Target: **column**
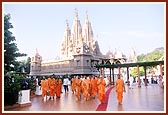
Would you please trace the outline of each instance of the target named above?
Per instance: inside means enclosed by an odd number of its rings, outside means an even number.
[[[110,86],[112,84],[111,77],[111,68],[109,68],[110,70]]]
[[[146,66],[144,66],[145,78],[145,86],[147,86],[147,79],[146,76],[147,78],[146,73]]]
[[[127,67],[127,83],[129,86],[129,67]]]
[[[160,75],[163,76],[162,64],[158,64],[160,65]]]
[[[120,74],[120,67],[118,67],[118,74]]]
[[[141,84],[139,71],[139,65],[137,65],[138,78],[138,87],[141,87]]]
[[[115,84],[114,79],[114,68],[112,68],[113,80],[113,86]]]

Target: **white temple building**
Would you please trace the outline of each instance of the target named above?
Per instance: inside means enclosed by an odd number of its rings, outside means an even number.
[[[37,50],[36,51],[35,55],[31,59],[31,68],[30,75],[36,76],[37,75],[49,75],[53,74],[57,75],[74,74],[98,74],[98,71],[94,66],[99,63],[103,56],[99,48],[98,42],[94,40],[94,36],[93,34],[92,27],[87,14],[86,15],[85,23],[84,24],[82,29],[82,27],[79,19],[77,10],[75,10],[75,17],[72,25],[72,29],[69,28],[69,25],[67,20],[65,30],[63,37],[63,40],[61,48],[61,52],[62,52],[61,56],[61,60],[49,61],[48,62],[42,61],[42,57],[39,54]]]
[[[63,36],[63,41],[61,47],[61,56],[60,60],[47,61],[43,61],[41,56],[40,55],[37,50],[35,54],[31,59],[30,75],[32,76],[45,75],[53,75],[51,74],[60,75],[66,75],[64,74],[73,75],[97,75],[100,73],[99,72],[95,66],[97,64],[103,63],[102,62],[102,60],[107,58],[115,62],[119,61],[120,63],[124,63],[126,60],[126,56],[121,53],[123,52],[115,52],[114,54],[110,52],[105,55],[102,54],[99,48],[98,40],[97,42],[96,40],[95,42],[92,28],[91,23],[89,20],[88,14],[86,14],[86,18],[83,27],[81,25],[78,15],[77,9],[75,9],[75,16],[73,22],[71,30],[70,28],[67,20],[66,23],[65,30]]]

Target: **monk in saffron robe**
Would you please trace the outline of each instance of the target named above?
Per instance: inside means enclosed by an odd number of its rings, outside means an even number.
[[[118,78],[115,85],[116,87],[116,92],[117,96],[118,104],[122,104],[123,96],[123,92],[126,92],[124,82],[123,78],[122,80],[121,77],[118,73]]]
[[[81,99],[81,95],[82,83],[82,79],[81,81],[80,77],[79,75],[77,80],[76,78],[76,96],[78,100]]]
[[[105,95],[105,89],[106,83],[104,79],[104,78],[103,74],[102,76],[99,77],[101,78],[99,78],[97,83],[98,87],[98,97],[101,103],[104,103]]]
[[[45,97],[45,95],[47,100],[47,95],[46,95],[49,89],[48,85],[48,81],[43,75],[43,79],[41,80],[42,94],[43,100]]]
[[[92,93],[92,89],[91,91],[92,86],[91,85],[91,81],[92,77],[90,76],[88,77],[89,85],[89,94],[91,97]]]
[[[96,97],[97,91],[97,80],[95,79],[95,75],[91,80],[91,95],[94,99]]]
[[[73,95],[75,91],[75,89],[76,77],[75,79],[73,75],[72,77],[71,82],[71,88]]]
[[[55,78],[52,76],[54,75],[50,76],[50,78],[48,78],[48,82],[50,94],[50,100],[51,98],[52,96],[54,100],[55,90],[55,84],[56,86]]]
[[[84,97],[86,100],[86,102],[89,98],[90,94],[89,95],[90,85],[90,79],[87,79],[86,75],[85,78],[82,83],[83,87],[83,93]]]
[[[55,79],[56,83],[55,89],[56,97],[59,98],[60,98],[62,87],[62,81],[59,76],[58,76],[56,80]]]

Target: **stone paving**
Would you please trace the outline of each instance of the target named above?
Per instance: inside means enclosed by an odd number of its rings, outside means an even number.
[[[164,93],[166,90],[160,87],[156,84],[152,84],[147,86],[142,85],[140,88],[135,84],[134,83],[133,88],[134,89],[129,89],[127,85],[126,86],[126,93],[124,93],[123,98],[123,103],[122,105],[118,105],[116,98],[115,88],[112,89],[109,95],[109,97],[107,107],[105,112],[112,112],[110,113],[117,112],[159,112],[164,113],[166,109],[166,101],[164,98]],[[47,112],[51,112],[55,113],[60,112],[102,112],[104,111],[96,111],[96,109],[100,103],[97,97],[95,99],[91,99],[87,101],[85,101],[82,96],[82,100],[77,100],[75,96],[75,95],[70,92],[66,94],[63,92],[60,99],[48,100],[43,100],[41,96],[36,96],[31,98],[32,105],[31,106],[21,107],[5,110],[4,112],[12,112],[10,111],[17,112],[35,112],[40,113]]]
[[[133,89],[128,89],[130,88],[126,87],[126,93],[123,94],[123,103],[122,105],[118,105],[116,98],[115,87],[111,92],[109,97],[108,105],[106,111],[140,111],[149,111],[147,112],[154,111],[158,111],[160,112],[166,110],[164,107],[166,106],[164,102],[164,89],[158,86],[158,84],[152,84],[147,86],[141,85],[140,89],[137,85],[138,84],[134,84],[133,87]],[[166,103],[166,100],[165,101]]]

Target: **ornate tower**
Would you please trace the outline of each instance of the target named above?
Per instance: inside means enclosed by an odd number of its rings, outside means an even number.
[[[66,58],[70,56],[73,50],[72,47],[72,42],[70,38],[71,38],[71,31],[70,31],[68,22],[66,19],[66,27],[63,38],[62,47],[61,49],[62,53],[62,58]]]
[[[137,58],[134,48],[132,48],[130,53],[129,62],[137,62]]]
[[[83,37],[83,41],[87,44],[90,49],[91,52],[93,52],[93,44],[94,42],[93,37],[93,33],[92,29],[91,24],[89,21],[88,15],[86,10],[86,17],[82,32]]]
[[[76,49],[75,48],[81,45],[83,41],[82,36],[82,28],[80,22],[80,20],[78,18],[78,12],[76,8],[75,9],[75,18],[73,22],[71,33],[71,38],[73,46],[73,51],[76,51]],[[74,53],[76,52],[72,52]]]
[[[31,59],[31,68],[30,75],[38,75],[39,74],[41,70],[41,66],[42,58],[39,54],[36,48],[36,53],[35,54]]]

